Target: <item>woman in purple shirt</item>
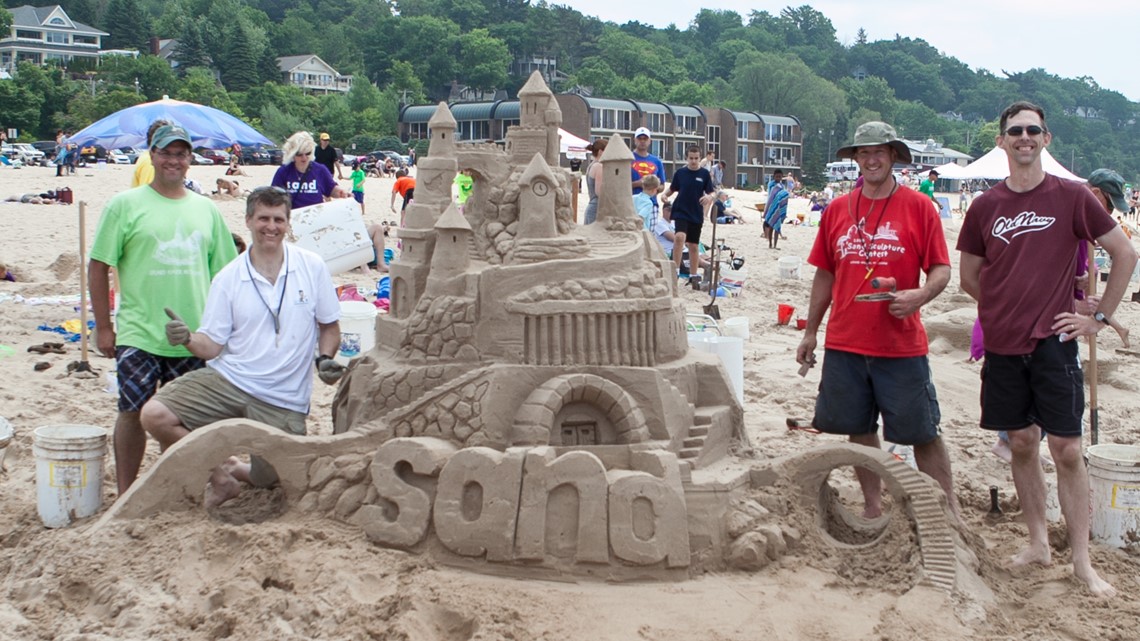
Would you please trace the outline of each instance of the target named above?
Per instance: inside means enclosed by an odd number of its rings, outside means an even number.
[[[321,203],[332,198],[346,198],[350,194],[339,186],[327,168],[320,164],[313,162],[313,152],[316,146],[310,132],[297,132],[288,138],[283,147],[283,156],[285,163],[277,170],[271,183],[272,186],[282,188],[291,195],[292,210]]]

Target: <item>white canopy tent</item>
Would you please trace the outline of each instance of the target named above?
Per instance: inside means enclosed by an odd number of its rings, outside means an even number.
[[[1005,151],[999,147],[995,147],[977,160],[964,167],[951,163],[935,168],[940,178],[954,180],[979,179],[1001,180],[1009,176],[1008,160]],[[1084,182],[1084,179],[1072,173],[1062,166],[1049,152],[1047,148],[1042,151],[1042,164],[1046,173],[1066,179]]]
[[[560,143],[560,152],[570,158],[584,159],[586,156],[586,146],[590,143],[561,128],[559,129]]]

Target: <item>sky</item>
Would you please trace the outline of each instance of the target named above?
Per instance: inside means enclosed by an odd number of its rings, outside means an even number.
[[[552,4],[566,4],[583,13],[619,24],[634,20],[662,28],[672,23],[684,31],[701,8],[737,11],[746,23],[752,10],[778,14],[784,7],[809,5],[831,20],[840,44],[852,45],[860,28],[865,30],[870,41],[892,39],[896,35],[924,40],[946,55],[956,58],[974,70],[986,69],[1003,78],[1002,70],[1015,73],[1039,67],[1054,75],[1069,78],[1090,76],[1103,88],[1119,92],[1131,101],[1140,102],[1140,44],[1134,32],[1140,21],[1140,3],[1135,0],[1092,0],[1088,4],[1050,0],[959,0],[952,2],[923,3],[892,0],[792,0],[783,2],[727,0],[706,3],[676,0],[655,0],[648,2],[601,0],[552,0]]]

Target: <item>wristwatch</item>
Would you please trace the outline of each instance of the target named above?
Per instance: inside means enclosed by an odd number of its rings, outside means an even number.
[[[1094,320],[1106,325],[1109,325],[1111,322],[1111,318],[1100,311],[1096,311],[1093,315]]]

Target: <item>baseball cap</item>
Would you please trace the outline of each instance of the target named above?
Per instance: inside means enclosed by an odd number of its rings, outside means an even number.
[[[192,147],[192,143],[189,135],[185,129],[177,125],[164,125],[155,131],[152,141],[152,148],[164,149],[174,142],[179,141],[185,142],[188,146]]]
[[[888,145],[896,151],[899,162],[909,164],[913,162],[909,147],[898,138],[896,130],[887,123],[879,121],[870,121],[859,126],[856,130],[852,144],[836,149],[836,157],[842,159],[853,159],[856,148],[866,146]]]
[[[322,132],[319,137],[320,140],[329,140],[330,138],[329,134],[324,132]]]
[[[651,132],[648,128],[644,127],[640,127],[635,130],[634,138],[643,136],[651,138],[652,137]]]
[[[1088,179],[1089,186],[1098,188],[1109,197],[1114,208],[1123,213],[1130,212],[1130,207],[1124,195],[1124,180],[1121,175],[1111,169],[1101,168],[1092,172]]]

